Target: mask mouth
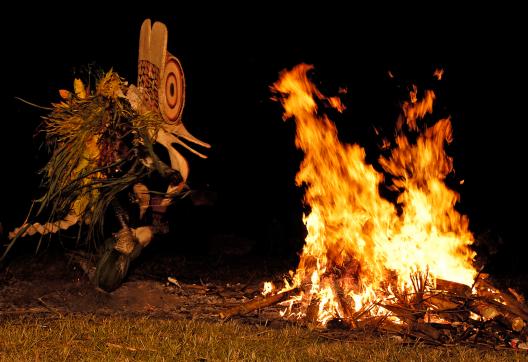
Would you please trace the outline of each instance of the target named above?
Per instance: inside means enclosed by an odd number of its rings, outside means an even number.
[[[162,131],[160,135],[158,132],[158,143],[161,136],[164,132],[169,134],[170,143],[176,143],[181,145],[193,153],[197,155],[202,158],[207,158],[207,156],[197,151],[187,144],[183,140],[190,142],[205,148],[211,148],[210,144],[209,144],[198,139],[191,134],[189,132],[185,127],[181,121],[173,125],[169,124],[163,125],[160,131]]]
[[[202,158],[207,158],[207,156],[197,151],[186,143],[183,141],[185,140],[206,148],[211,148],[209,144],[202,141],[193,136],[189,133],[181,122],[173,125],[169,124],[165,124],[159,129],[156,137],[156,141],[167,149],[170,158],[171,168],[180,172],[184,182],[187,180],[189,169],[187,161],[173,146],[173,144],[178,144],[180,145]]]

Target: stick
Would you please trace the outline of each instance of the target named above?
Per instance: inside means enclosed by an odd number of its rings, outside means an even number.
[[[50,310],[50,308],[46,307],[33,307],[29,308],[22,308],[14,310],[2,311],[0,313],[0,317],[10,315],[22,315],[30,313],[57,313],[54,311]]]
[[[42,298],[43,297],[40,297],[36,299],[45,307],[52,312],[57,314],[60,318],[63,318],[63,316],[57,309],[52,307],[45,302],[44,301]]]
[[[220,313],[220,318],[226,319],[236,315],[242,315],[247,314],[255,310],[267,307],[278,303],[289,297],[290,295],[295,293],[299,291],[298,288],[294,288],[294,289],[280,293],[264,297],[258,298],[252,300],[237,306],[231,308],[225,311]]]
[[[518,293],[517,291],[512,288],[508,288],[508,291],[514,296],[518,303],[525,304],[526,302],[523,296]]]
[[[112,347],[120,349],[123,349],[134,352],[139,351],[145,351],[154,352],[158,352],[157,350],[149,349],[144,349],[127,346],[114,343],[107,342],[106,344],[108,347]]]

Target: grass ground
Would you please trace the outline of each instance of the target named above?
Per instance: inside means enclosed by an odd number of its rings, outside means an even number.
[[[60,318],[19,318],[0,321],[0,361],[65,361],[69,360],[108,361],[146,360],[153,361],[368,361],[528,361],[528,351],[503,350],[499,351],[460,346],[448,347],[433,347],[420,344],[402,344],[389,337],[363,337],[355,335],[354,339],[343,341],[326,338],[305,328],[290,326],[278,330],[263,326],[248,326],[235,322],[215,323],[187,320],[164,320],[145,318],[98,317],[79,315]]]

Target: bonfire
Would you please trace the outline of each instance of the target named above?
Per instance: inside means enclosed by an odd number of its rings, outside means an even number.
[[[327,97],[309,80],[308,72],[314,67],[302,63],[292,69],[283,71],[272,89],[284,107],[284,120],[294,119],[296,123],[296,146],[304,152],[304,158],[296,177],[296,184],[305,188],[304,200],[311,210],[304,218],[307,235],[298,266],[280,288],[267,282],[260,297],[220,313],[223,318],[246,314],[258,309],[277,304],[282,306],[281,314],[284,318],[301,321],[313,328],[325,328],[338,324],[350,329],[367,328],[417,338],[433,344],[465,343],[526,348],[528,309],[522,296],[513,289],[501,290],[490,283],[488,276],[480,272],[473,261],[476,255],[471,246],[475,240],[469,228],[469,219],[454,209],[460,196],[445,184],[446,177],[453,171],[453,159],[445,152],[445,144],[452,142],[453,132],[450,117],[432,121],[435,92],[413,87],[397,121],[394,140],[385,139],[382,144],[391,153],[378,159],[379,170],[366,162],[366,150],[358,144],[344,144],[339,141],[336,125],[320,110],[330,106],[341,112],[344,108],[338,97]],[[388,187],[398,195],[394,203],[380,196],[380,187]],[[440,80],[443,72],[438,69],[434,75]]]

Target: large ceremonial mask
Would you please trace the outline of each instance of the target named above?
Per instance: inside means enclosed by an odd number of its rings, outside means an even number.
[[[163,216],[174,199],[185,195],[189,167],[186,160],[173,145],[180,145],[202,158],[206,156],[192,148],[188,143],[207,148],[211,146],[188,133],[181,120],[185,101],[185,79],[180,61],[167,51],[168,31],[164,23],[147,20],[142,23],[139,42],[138,75],[137,85],[131,85],[113,71],[96,74],[94,81],[75,79],[73,91],[60,90],[61,102],[53,104],[52,112],[44,117],[42,127],[50,153],[50,159],[42,171],[45,194],[35,202],[36,207],[24,224],[9,234],[11,241],[4,256],[19,238],[27,235],[56,233],[76,225],[80,228],[79,241],[97,241],[105,232],[103,226],[109,206],[113,211],[119,230],[106,239],[102,246],[95,279],[97,286],[109,291],[116,289],[125,277],[130,263],[153,238],[156,234],[167,233],[168,223]],[[154,172],[166,180],[166,190],[150,191],[148,185]],[[156,143],[167,149],[170,166],[163,161]],[[30,222],[36,216],[49,218],[46,223]]]

